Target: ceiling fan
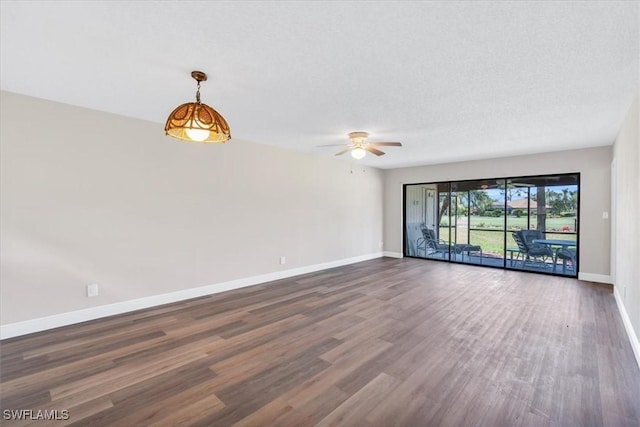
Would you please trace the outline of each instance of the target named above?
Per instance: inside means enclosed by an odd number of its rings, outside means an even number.
[[[486,190],[490,188],[495,189],[500,189],[504,187],[505,181],[504,179],[496,179],[494,184],[493,180],[483,182],[480,186],[481,190]],[[532,184],[526,183],[514,182],[510,179],[506,179],[506,188],[519,188],[523,187],[525,188],[535,186]]]
[[[534,185],[529,183],[521,182],[512,182],[512,180],[507,178],[506,183],[507,187],[533,187]],[[501,185],[504,180],[496,180],[497,185]]]
[[[351,140],[351,144],[338,144],[322,145],[318,147],[326,147],[347,145],[348,147],[335,154],[338,156],[346,153],[350,151],[352,156],[356,159],[360,159],[364,157],[367,151],[377,156],[383,156],[385,153],[375,147],[388,146],[402,146],[401,142],[367,142],[366,140],[369,134],[366,132],[359,131],[349,133],[349,137]]]

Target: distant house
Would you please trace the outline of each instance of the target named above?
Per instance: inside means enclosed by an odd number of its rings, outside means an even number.
[[[492,209],[495,210],[502,210],[502,212],[505,208],[505,206],[504,202],[494,202],[492,205]],[[506,207],[507,211],[507,213],[509,216],[512,212],[513,208],[510,203],[507,203]]]
[[[527,209],[527,205],[529,202],[529,209],[535,212],[537,209],[537,202],[534,200],[529,200],[525,198],[520,199],[515,199],[507,202],[506,208],[507,210],[507,214],[512,214],[513,209],[520,209],[526,211]],[[503,202],[496,202],[491,206],[495,210],[504,210],[505,206]],[[549,208],[548,204],[546,207]]]

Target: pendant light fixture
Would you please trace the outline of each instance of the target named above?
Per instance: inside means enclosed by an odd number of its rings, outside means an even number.
[[[191,75],[197,82],[196,102],[186,103],[175,108],[168,118],[165,127],[165,131],[166,135],[185,141],[189,141],[207,143],[223,143],[231,138],[230,130],[226,121],[217,111],[200,101],[200,83],[207,80],[207,76],[204,72],[198,71],[192,71]]]

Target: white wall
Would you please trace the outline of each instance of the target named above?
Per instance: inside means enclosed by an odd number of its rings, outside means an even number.
[[[163,125],[3,92],[0,109],[1,173],[1,325],[284,270],[381,252],[383,172],[332,158],[321,158],[233,139],[225,145],[209,146],[181,142],[164,136]],[[101,296],[86,298],[86,284],[99,283]],[[280,265],[280,255],[286,256],[286,265]]]
[[[635,336],[635,344],[636,356],[640,364],[639,342],[640,336],[640,228],[640,113],[639,105],[640,96],[638,94],[622,125],[613,149],[613,154],[615,163],[614,176],[616,202],[615,213],[614,266],[615,275],[614,284],[618,304],[622,304],[627,316],[632,328],[626,323],[628,331]]]
[[[580,274],[607,281],[610,273],[610,222],[602,218],[602,213],[610,210],[610,177],[611,146],[595,148],[484,160],[461,162],[418,167],[393,169],[385,171],[385,188],[384,233],[385,251],[402,253],[402,184],[425,183],[454,180],[459,180],[577,172],[581,172],[580,213]]]

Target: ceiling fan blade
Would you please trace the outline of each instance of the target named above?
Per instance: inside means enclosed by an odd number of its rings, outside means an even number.
[[[365,148],[363,149],[377,156],[381,156],[385,154],[384,152],[370,146],[362,147]]]
[[[371,142],[367,144],[370,146],[402,146],[402,143],[398,142]]]
[[[335,156],[338,156],[343,154],[353,149],[351,148],[353,147],[349,147],[335,154]]]

